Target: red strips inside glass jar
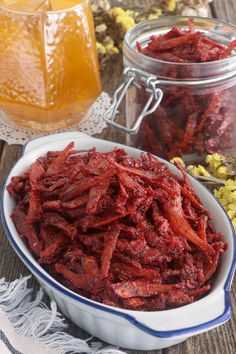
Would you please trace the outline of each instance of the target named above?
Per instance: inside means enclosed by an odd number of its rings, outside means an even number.
[[[189,29],[185,30],[175,26],[167,33],[151,37],[147,45],[143,47],[137,42],[137,51],[146,56],[169,64],[169,68],[163,79],[163,72],[154,72],[157,77],[167,82],[171,80],[172,84],[160,84],[159,87],[163,90],[164,96],[160,105],[156,111],[144,119],[137,135],[133,138],[136,146],[156,154],[169,158],[180,155],[193,153],[202,154],[219,152],[223,153],[233,148],[235,144],[235,106],[236,94],[235,81],[223,79],[216,85],[210,77],[208,84],[201,85],[202,76],[200,72],[204,70],[204,65],[219,62],[231,56],[236,46],[236,40],[224,45],[209,37],[202,31],[195,30],[194,21],[189,20]],[[136,96],[137,107],[144,107],[148,98],[148,94],[144,88]],[[192,84],[183,83],[192,79]],[[213,74],[217,76],[221,75],[220,71]]]

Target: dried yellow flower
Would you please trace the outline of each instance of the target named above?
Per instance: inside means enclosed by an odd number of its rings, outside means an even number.
[[[216,171],[217,170],[220,165],[221,167],[222,162],[221,159],[221,155],[217,153],[211,155],[207,155],[206,160],[206,162],[209,166],[212,171]]]
[[[96,42],[96,44],[97,50],[99,54],[105,54],[106,52],[105,46],[101,43],[100,42]]]
[[[135,25],[135,19],[134,21],[135,13],[134,11],[126,10],[123,9],[119,7],[114,7],[109,11],[109,15],[114,18],[115,22],[120,25],[121,25],[125,32],[126,31],[127,31]]]
[[[206,162],[209,166],[212,173],[215,177],[223,179],[227,179],[229,176],[229,172],[227,167],[223,165],[223,156],[219,154],[214,154],[212,155],[207,155],[206,160]]]
[[[101,24],[95,27],[95,31],[96,33],[100,33],[106,31],[107,29],[107,27],[105,23]]]
[[[113,54],[117,54],[119,53],[119,49],[113,45],[111,44],[106,44],[105,47],[106,51]]]
[[[176,7],[176,0],[166,0],[166,4],[167,10],[171,12],[175,11]]]
[[[188,170],[189,173],[195,176],[204,176],[209,177],[210,175],[210,173],[206,170],[204,166],[200,165],[196,166],[189,166],[187,170]]]
[[[175,163],[180,163],[178,164],[183,165],[181,166],[185,168],[185,164],[183,160],[179,157],[174,157],[174,158],[170,160],[170,162]]]
[[[215,190],[214,193],[215,197],[218,199],[225,209],[229,217],[232,221],[235,228],[236,230],[236,180],[228,179],[229,180],[225,181],[225,186],[221,187],[219,190]]]
[[[92,10],[94,13],[98,13],[102,11],[108,11],[110,8],[111,7],[110,2],[109,0],[90,0]]]
[[[154,10],[154,12],[150,14],[147,18],[149,20],[153,19],[158,18],[161,16],[162,16],[162,11],[161,9],[158,9]]]
[[[233,156],[224,156],[216,153],[216,154],[211,155],[207,155],[206,160],[213,175],[218,178],[223,179],[225,179],[236,176],[236,158]]]

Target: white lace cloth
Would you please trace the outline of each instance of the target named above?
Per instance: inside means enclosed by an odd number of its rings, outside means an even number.
[[[106,123],[103,121],[102,116],[106,110],[110,107],[111,101],[110,97],[106,92],[102,92],[95,102],[91,107],[81,122],[68,128],[63,129],[51,132],[53,134],[58,132],[79,131],[87,134],[92,136],[92,135],[101,133],[106,126]],[[5,113],[0,109],[0,140],[3,140],[9,144],[18,144],[23,145],[29,141],[40,137],[46,135],[50,135],[50,133],[39,132],[24,128],[16,126],[13,122],[9,120]]]

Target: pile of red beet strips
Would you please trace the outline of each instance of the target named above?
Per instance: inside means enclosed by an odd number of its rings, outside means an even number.
[[[224,252],[228,245],[221,240],[222,235],[213,231],[209,215],[194,192],[188,179],[183,170],[178,166],[182,173],[183,179],[178,178],[170,172],[167,165],[160,162],[151,155],[142,153],[139,160],[126,156],[124,150],[119,149],[106,153],[99,153],[95,149],[79,151],[75,150],[71,142],[62,152],[48,152],[46,157],[41,157],[21,176],[13,177],[7,188],[17,204],[11,217],[19,233],[38,261],[52,276],[70,289],[89,298],[108,305],[129,309],[150,311],[171,308],[194,302],[208,292],[211,288],[212,276],[215,272],[219,261],[220,254]]]
[[[207,153],[222,152],[234,146],[235,114],[235,84],[227,82],[214,87],[212,85],[208,87],[178,87],[174,85],[162,88],[164,92],[164,97],[158,109],[151,115],[144,119],[141,129],[136,137],[136,145],[144,149],[168,158],[186,153]],[[178,27],[174,27],[164,35],[152,36],[147,47],[143,48],[137,42],[137,50],[147,56],[167,62],[173,62],[173,67],[163,75],[172,80],[185,79],[192,77],[193,73],[196,68],[179,67],[174,64],[178,63],[202,63],[216,61],[229,57],[236,46],[236,39],[226,47],[212,40],[201,32],[194,30],[194,22],[189,20],[189,30],[184,30]],[[147,93],[143,89],[143,93],[137,97],[142,107],[147,103]],[[197,72],[194,78],[197,79]],[[155,74],[159,76],[161,72]]]

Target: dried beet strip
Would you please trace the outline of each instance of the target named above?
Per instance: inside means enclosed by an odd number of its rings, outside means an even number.
[[[27,217],[25,213],[20,207],[16,207],[13,212],[11,216],[13,221],[20,236],[26,239],[27,239],[30,248],[33,253],[37,256],[39,256],[42,248],[40,241],[37,236],[37,234],[34,225],[30,223],[27,221]]]
[[[96,214],[98,208],[98,204],[100,200],[103,196],[105,196],[109,186],[110,180],[109,176],[107,179],[105,179],[94,186],[90,189],[88,199],[86,208],[86,212],[88,215],[92,215]]]
[[[47,248],[43,250],[45,251],[40,252],[40,257],[37,261],[41,264],[50,264],[55,263],[55,262],[60,256],[60,252],[62,249],[64,245],[63,241],[60,239],[58,239]]]
[[[102,254],[101,259],[101,276],[102,278],[106,278],[107,277],[109,272],[110,264],[112,257],[114,251],[116,247],[117,240],[119,236],[120,232],[120,227],[117,227],[113,230],[112,230],[105,235],[104,239],[105,247]]]
[[[53,226],[60,230],[64,231],[66,235],[72,239],[76,236],[76,227],[73,225],[69,224],[65,218],[64,218],[59,214],[52,212],[45,212],[42,219],[42,222],[44,226]]]
[[[36,161],[36,162],[32,164],[30,169],[29,172],[29,181],[32,189],[37,189],[38,187],[38,183],[41,179],[45,173],[45,171],[42,164],[38,161]]]
[[[27,216],[28,222],[33,222],[38,221],[41,219],[42,211],[42,206],[40,196],[38,191],[32,190],[29,200],[29,205],[28,214]]]
[[[192,41],[198,38],[200,38],[201,34],[200,32],[195,32],[197,33],[191,33],[183,35],[178,37],[160,41],[158,38],[159,37],[153,37],[147,48],[150,50],[155,52],[160,51],[169,50],[177,47],[187,43],[189,44]]]
[[[104,178],[110,178],[114,173],[114,171],[107,171],[106,174],[88,178],[87,179],[73,184],[61,193],[60,197],[62,201],[69,201],[77,197],[83,193],[89,190],[96,185],[103,182]]]
[[[201,216],[198,221],[198,233],[199,237],[205,241],[207,240],[207,235],[206,237],[207,231],[207,227],[208,217],[205,215],[201,215]]]
[[[29,199],[28,220],[28,221],[32,223],[33,222],[41,219],[42,212],[42,208],[39,191],[42,185],[40,181],[40,180],[45,173],[45,171],[42,165],[39,161],[35,161],[37,162],[33,163],[29,171],[29,181],[31,188],[31,196]]]
[[[80,208],[78,207],[85,205],[88,201],[88,197],[89,199],[88,195],[81,195],[83,196],[79,196],[79,197],[72,200],[68,202],[62,202],[60,205],[65,209],[73,209]]]
[[[169,208],[166,208],[165,211],[168,219],[173,231],[176,233],[181,235],[186,238],[198,247],[204,251],[210,253],[208,254],[214,255],[215,252],[213,248],[206,242],[199,237],[198,236],[194,231],[186,220],[178,213],[173,209]]]
[[[194,206],[195,208],[200,210],[204,212],[205,210],[201,204],[187,188],[183,187],[181,189],[182,194],[187,197]]]
[[[144,281],[135,281],[131,282],[129,281],[125,281],[127,282],[123,282],[115,284],[112,287],[114,291],[119,297],[123,298],[127,298],[140,297],[138,296],[145,297],[149,297],[157,294],[162,292],[167,293],[174,290],[178,289],[180,287],[179,285],[169,284],[162,284],[158,283],[156,284],[148,283]]]
[[[68,156],[72,150],[74,146],[74,143],[71,142],[70,144],[66,146],[66,147],[52,162],[48,167],[47,171],[47,175],[51,176],[52,175],[59,174],[62,167],[66,160]]]
[[[157,269],[153,268],[139,268],[123,263],[113,263],[112,266],[112,271],[114,275],[122,280],[128,280],[134,278],[134,277],[139,278],[148,279],[154,281],[154,280],[160,282],[160,273]]]
[[[211,217],[194,192],[188,177],[182,167],[178,165],[183,179],[178,178],[170,172],[167,165],[160,162],[150,154],[141,153],[139,160],[127,156],[123,150],[119,149],[106,153],[99,153],[95,149],[76,151],[72,142],[61,152],[48,152],[46,156],[40,158],[21,176],[13,177],[8,187],[8,191],[15,200],[16,206],[12,214],[12,219],[20,235],[26,243],[38,262],[61,283],[77,293],[108,305],[132,310],[155,311],[182,306],[195,301],[209,292],[222,254],[227,248],[220,233],[215,233],[210,223]],[[179,30],[174,30],[171,35],[178,36]]]
[[[55,270],[60,274],[61,274],[75,286],[76,288],[94,292],[96,293],[102,286],[102,282],[98,275],[95,276],[94,273],[90,274],[87,274],[79,275],[71,271],[65,266],[59,263],[55,263]]]

